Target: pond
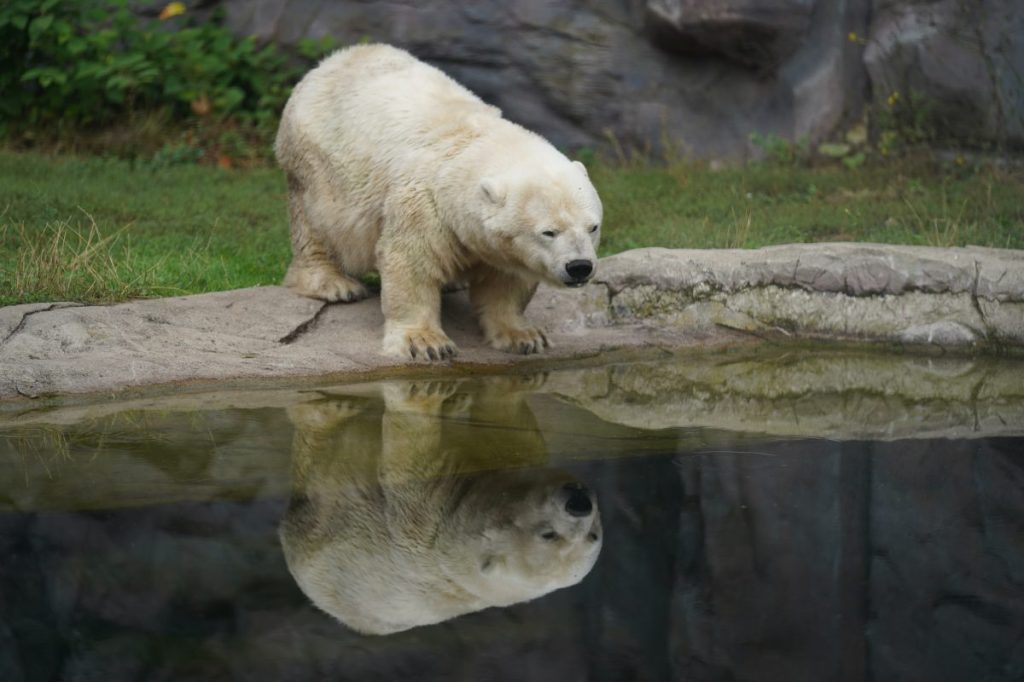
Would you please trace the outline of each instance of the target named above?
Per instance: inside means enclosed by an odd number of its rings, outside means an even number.
[[[792,351],[665,358],[522,375],[212,392],[0,411],[0,679],[7,682],[53,680],[878,680],[1021,680],[1024,676],[1024,368],[1018,361]]]

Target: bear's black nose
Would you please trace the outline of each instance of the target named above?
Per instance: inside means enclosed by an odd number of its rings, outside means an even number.
[[[592,512],[593,506],[588,489],[580,483],[570,483],[563,486],[563,490],[569,494],[565,506],[566,512],[575,517],[586,517]]]
[[[583,259],[570,261],[566,266],[566,271],[571,278],[576,281],[582,281],[589,277],[593,271],[593,265],[591,261]]]

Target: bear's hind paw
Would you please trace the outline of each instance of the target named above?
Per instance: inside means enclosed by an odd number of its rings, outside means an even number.
[[[312,268],[306,269],[292,268],[287,275],[284,284],[305,296],[330,302],[350,303],[366,298],[369,294],[366,286],[355,278],[340,273],[328,268]]]

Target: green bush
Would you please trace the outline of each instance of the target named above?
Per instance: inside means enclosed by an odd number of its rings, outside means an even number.
[[[306,68],[271,45],[261,46],[252,38],[237,38],[216,20],[198,23],[187,14],[163,21],[141,19],[131,10],[126,0],[3,0],[0,11],[0,132],[57,125],[73,128],[106,124],[132,111],[166,108],[179,118],[206,115],[231,118],[265,128],[273,125],[294,83]],[[313,59],[334,47],[330,41],[302,44],[303,56]]]

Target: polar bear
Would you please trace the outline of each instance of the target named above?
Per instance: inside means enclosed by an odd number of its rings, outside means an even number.
[[[453,393],[454,384],[404,384],[385,385],[382,407],[380,398],[334,397],[289,408],[296,430],[293,449],[293,494],[279,534],[287,564],[300,589],[321,609],[359,633],[382,635],[443,621],[469,612],[526,601],[579,582],[592,569],[602,545],[600,518],[594,494],[567,473],[535,464],[544,456],[544,447],[529,409],[508,393]]]
[[[469,285],[471,301],[488,344],[496,348],[530,355],[550,345],[544,333],[524,319],[524,311],[540,281],[571,287],[583,286],[594,274],[603,208],[583,164],[568,159],[543,138],[502,118],[501,113],[441,72],[397,48],[379,44],[349,47],[329,56],[299,82],[285,106],[275,144],[276,159],[287,173],[293,258],[283,283],[301,294],[329,301],[354,301],[368,295],[358,275],[379,271],[384,325],[383,352],[389,356],[440,360],[456,354],[456,347],[440,327],[441,288],[456,282]]]

